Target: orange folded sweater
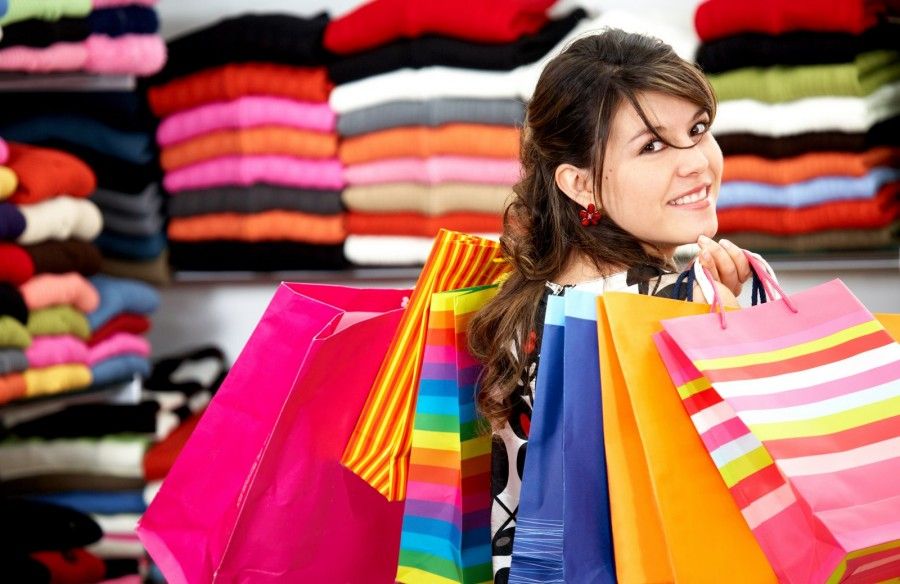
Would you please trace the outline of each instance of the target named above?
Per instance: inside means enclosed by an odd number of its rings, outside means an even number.
[[[339,156],[345,166],[382,159],[412,157],[423,158],[440,155],[457,155],[498,158],[519,158],[520,132],[514,127],[479,124],[456,123],[438,127],[399,127],[348,138],[341,142]]]
[[[875,198],[863,200],[842,200],[798,209],[784,208],[743,207],[718,211],[719,234],[723,235],[729,232],[748,231],[787,235],[809,233],[831,229],[862,229],[883,227],[896,219],[900,213],[898,198],[900,194],[900,181],[884,185]]]
[[[343,242],[346,236],[342,215],[323,216],[283,210],[274,210],[254,214],[220,213],[174,218],[170,220],[168,231],[170,240],[181,241],[234,240],[253,242],[284,240],[319,244],[334,244]]]
[[[723,181],[750,181],[774,184],[789,184],[813,179],[825,176],[864,176],[873,168],[879,166],[900,167],[900,148],[878,147],[861,153],[843,152],[825,152],[811,153],[789,158],[773,160],[751,155],[726,156],[725,160]]]
[[[33,204],[63,194],[75,197],[88,197],[96,189],[96,178],[90,167],[79,159],[63,151],[11,142],[9,142],[9,158],[6,164],[18,176],[18,186],[7,202],[18,204]]]
[[[26,388],[25,379],[23,375],[19,373],[12,373],[5,375],[0,375],[0,404],[4,404],[14,400],[22,398],[26,395]]]
[[[414,213],[351,213],[346,214],[347,233],[351,234],[364,235],[435,236],[441,228],[467,233],[500,233],[502,229],[502,215],[490,213],[470,213],[462,212],[431,216]]]
[[[306,68],[268,63],[240,63],[207,69],[150,89],[148,93],[149,102],[155,114],[160,117],[211,102],[226,101],[249,95],[262,95],[282,97],[311,102],[326,102],[333,86],[328,79],[326,68]]]
[[[280,126],[263,126],[245,129],[214,131],[162,149],[161,154],[161,165],[166,170],[172,170],[205,160],[221,156],[233,155],[275,154],[317,159],[336,157],[338,135],[331,133],[326,133]]]

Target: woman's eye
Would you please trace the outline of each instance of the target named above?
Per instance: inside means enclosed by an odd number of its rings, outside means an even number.
[[[643,148],[641,152],[644,153],[648,153],[657,152],[661,150],[663,145],[663,142],[659,140],[654,140],[647,143]]]
[[[709,128],[709,124],[706,122],[697,122],[693,127],[691,131],[691,135],[699,135],[707,132]]]

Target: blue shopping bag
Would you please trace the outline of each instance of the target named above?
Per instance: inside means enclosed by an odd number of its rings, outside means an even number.
[[[571,289],[563,296],[550,296],[548,300],[535,388],[535,396],[510,570],[509,583],[558,582],[615,582],[615,577],[603,439],[597,330],[596,293]]]

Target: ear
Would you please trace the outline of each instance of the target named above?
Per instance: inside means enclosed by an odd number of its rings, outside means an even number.
[[[586,207],[592,203],[596,204],[593,192],[593,179],[589,170],[579,168],[570,164],[561,164],[556,168],[555,175],[555,181],[557,186],[563,193],[582,207]]]

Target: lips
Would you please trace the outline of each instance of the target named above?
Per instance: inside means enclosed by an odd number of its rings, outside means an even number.
[[[709,194],[708,185],[702,185],[677,198],[670,201],[666,204],[674,206],[681,206],[699,202],[707,199]]]

